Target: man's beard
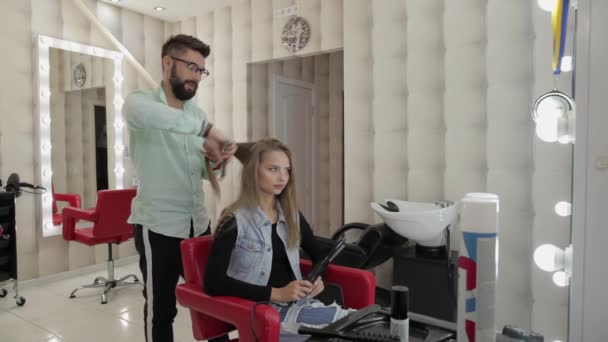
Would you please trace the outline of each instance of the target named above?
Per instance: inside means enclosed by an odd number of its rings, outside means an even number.
[[[174,64],[171,71],[171,75],[169,79],[172,91],[177,99],[181,101],[186,101],[190,99],[195,96],[198,85],[195,81],[187,80],[189,81],[183,81],[179,79],[176,73],[176,68]],[[187,90],[184,86],[188,83],[193,86],[193,90]]]

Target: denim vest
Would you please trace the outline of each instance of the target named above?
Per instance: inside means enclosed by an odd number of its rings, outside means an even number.
[[[245,208],[238,209],[234,214],[236,219],[238,233],[236,242],[232,252],[227,272],[227,275],[235,279],[248,283],[260,286],[267,286],[272,267],[272,260],[273,256],[272,245],[272,224],[259,207],[255,211]],[[301,280],[299,246],[294,248],[288,248],[287,225],[282,208],[279,205],[279,218],[277,224],[277,233],[284,245],[291,268],[297,280]],[[299,217],[297,223],[299,225]]]

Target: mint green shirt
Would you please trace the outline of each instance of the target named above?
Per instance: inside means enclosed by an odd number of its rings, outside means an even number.
[[[134,224],[140,224],[156,233],[177,238],[188,238],[190,234],[190,224],[192,219],[194,236],[202,234],[207,228],[210,222],[204,199],[202,179],[206,177],[202,147],[204,139],[199,135],[207,114],[189,100],[185,102],[183,111],[169,106],[162,85],[151,91],[137,91],[127,96],[123,108],[128,127],[131,156],[139,182],[137,194],[132,203],[131,212],[128,222]]]

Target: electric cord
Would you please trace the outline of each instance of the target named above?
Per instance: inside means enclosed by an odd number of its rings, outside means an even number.
[[[253,334],[255,342],[259,342],[259,338],[256,333],[254,324],[255,318],[256,309],[258,305],[266,305],[270,304],[270,301],[259,301],[261,302],[256,302],[253,304],[251,318],[250,320],[251,330]]]
[[[46,193],[47,191],[45,188],[37,186],[37,187],[33,189],[33,191],[23,189],[25,188],[20,188],[21,191],[27,193],[36,195],[40,195]]]

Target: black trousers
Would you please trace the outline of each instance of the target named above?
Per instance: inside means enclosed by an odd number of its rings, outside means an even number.
[[[177,313],[175,290],[180,276],[184,277],[180,246],[182,239],[155,233],[146,228],[136,224],[134,230],[135,247],[140,257],[139,266],[143,276],[144,286],[143,294],[145,299],[144,312],[146,342],[174,342],[173,323]],[[227,335],[210,341],[227,341]],[[203,235],[210,234],[209,228]],[[194,235],[191,227],[190,238]]]

